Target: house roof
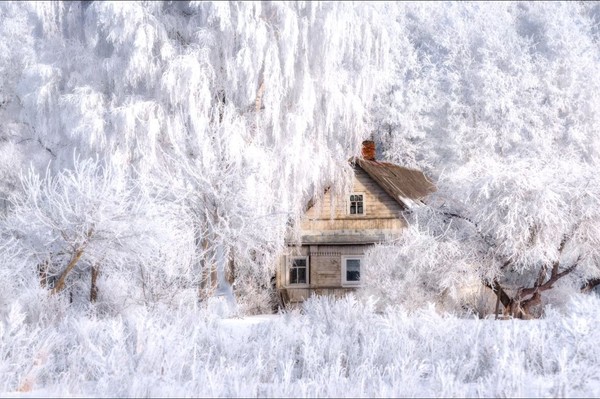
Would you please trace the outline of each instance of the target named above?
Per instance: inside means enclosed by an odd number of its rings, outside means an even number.
[[[435,185],[420,171],[407,168],[387,162],[381,162],[368,160],[360,158],[354,158],[354,164],[362,169],[385,191],[404,208],[410,208],[417,204],[422,203],[422,199],[428,195],[436,191]]]

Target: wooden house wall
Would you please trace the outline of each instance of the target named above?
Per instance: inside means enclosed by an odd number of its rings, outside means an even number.
[[[405,227],[404,219],[401,217],[402,207],[360,168],[356,166],[353,182],[353,192],[364,193],[365,215],[350,215],[347,211],[349,195],[334,198],[333,204],[331,200],[332,193],[326,194],[323,199],[308,210],[301,222],[301,229],[304,235],[313,232],[320,232],[338,230],[393,230]],[[333,219],[331,209],[333,205]]]
[[[338,297],[343,295],[347,292],[356,289],[355,287],[342,287],[342,256],[363,255],[371,245],[306,245],[297,247],[290,247],[285,255],[281,257],[277,275],[277,287],[281,289],[286,289],[290,302],[299,302],[307,298],[312,295],[330,295]],[[308,256],[309,260],[309,284],[306,286],[287,286],[286,281],[287,277],[288,263],[292,256]]]
[[[370,246],[384,237],[398,235],[406,225],[404,219],[401,215],[402,207],[388,194],[364,171],[360,167],[356,167],[353,182],[353,193],[363,193],[365,204],[365,215],[350,215],[347,211],[349,195],[335,198],[332,218],[331,193],[326,194],[323,200],[309,209],[302,220],[300,228],[303,242],[296,246],[289,246],[287,251],[280,259],[277,272],[277,287],[288,302],[300,302],[313,295],[330,295],[336,297],[343,296],[357,287],[342,287],[342,257],[350,255],[363,255]],[[288,263],[291,256],[309,256],[309,284],[305,286],[287,286]]]

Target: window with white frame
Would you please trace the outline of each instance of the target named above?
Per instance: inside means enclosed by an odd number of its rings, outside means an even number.
[[[361,285],[361,277],[363,258],[362,256],[342,256],[342,285]]]
[[[295,257],[290,257],[289,261],[288,274],[288,284],[292,285],[309,284],[309,260],[307,256],[297,256]]]
[[[365,215],[364,199],[365,197],[364,193],[353,193],[349,195],[348,208],[348,213],[351,215]]]

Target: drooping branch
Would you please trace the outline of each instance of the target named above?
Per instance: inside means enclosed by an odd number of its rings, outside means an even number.
[[[503,263],[503,265],[499,268],[502,270],[506,269],[506,268],[512,264],[512,260],[508,260]]]
[[[562,254],[566,244],[569,238],[569,236],[565,235],[562,240],[559,246],[557,259],[553,264],[552,272],[552,276],[556,276],[558,274],[558,270],[560,261],[560,257]]]
[[[581,292],[584,293],[588,293],[592,291],[596,286],[600,285],[600,278],[594,278],[586,281],[581,288]]]
[[[262,98],[264,93],[265,87],[265,83],[263,79],[258,89],[255,101],[255,112],[259,112],[262,108],[263,107],[262,102]]]
[[[443,215],[450,218],[454,218],[463,220],[469,223],[474,227],[476,232],[487,245],[492,248],[496,246],[495,243],[491,242],[491,236],[483,234],[479,227],[477,223],[470,218],[455,212],[445,211],[438,211]]]

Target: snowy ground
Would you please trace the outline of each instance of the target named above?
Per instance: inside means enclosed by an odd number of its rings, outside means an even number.
[[[392,310],[384,314],[375,314],[372,306],[349,299],[334,303],[324,299],[308,303],[302,312],[227,319],[217,319],[198,312],[139,312],[122,317],[66,316],[61,322],[46,326],[28,324],[16,310],[0,325],[0,391],[3,396],[89,396],[316,397],[557,397],[600,397],[600,366],[599,332],[595,325],[600,315],[600,301],[594,297],[573,300],[568,316],[550,310],[546,319],[537,321],[461,319],[437,314],[432,310],[409,314],[401,310]]]

